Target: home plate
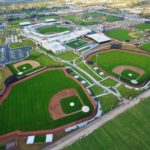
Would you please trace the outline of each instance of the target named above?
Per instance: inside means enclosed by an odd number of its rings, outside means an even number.
[[[83,106],[82,109],[82,111],[86,113],[90,111],[88,110],[90,110],[88,106]]]
[[[71,108],[72,107],[75,105],[72,101],[70,104]]]
[[[136,80],[131,80],[131,83],[136,84],[138,84],[138,81]]]

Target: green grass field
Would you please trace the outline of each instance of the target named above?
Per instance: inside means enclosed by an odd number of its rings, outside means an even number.
[[[77,39],[75,40],[74,40],[70,42],[66,43],[66,45],[72,48],[77,49],[86,45],[87,43],[87,42]]]
[[[101,150],[99,149],[106,150],[140,150],[144,149],[145,150],[149,150],[150,146],[150,129],[149,131],[150,125],[149,126],[150,118],[150,108],[149,110],[150,102],[150,98],[148,98],[148,99],[135,106],[136,107],[130,109],[104,125],[100,128],[99,128],[91,134],[88,136],[78,141],[67,148],[63,149],[66,150],[88,150],[94,150]]]
[[[19,72],[24,72],[28,70],[32,69],[32,65],[28,64],[23,64],[25,65],[18,66],[17,69]]]
[[[20,44],[19,42],[17,43],[10,43],[10,45],[9,45],[11,49],[20,48],[21,47],[32,46],[34,49],[36,45],[33,41],[27,39],[22,42]]]
[[[117,17],[113,16],[109,16],[107,17],[106,17],[105,21],[108,22],[113,22],[122,20],[122,18]]]
[[[98,24],[98,22],[97,21],[89,20],[77,20],[75,21],[74,21],[76,25],[81,25],[85,26]]]
[[[50,25],[52,26],[47,26],[38,28],[37,31],[42,34],[50,34],[59,33],[67,31],[71,30],[70,29],[70,28],[66,26],[56,25]]]
[[[113,50],[109,52],[105,52],[98,55],[97,60],[97,65],[107,72],[113,76],[120,78],[118,77],[120,76],[111,71],[115,68],[115,67],[125,65],[130,66],[134,66],[139,68],[145,71],[144,75],[142,76],[138,79],[138,84],[136,85],[140,85],[142,84],[150,78],[150,57],[149,57],[145,55],[129,52],[127,52],[119,50]],[[121,80],[122,80],[132,85],[130,77],[129,78],[121,76]],[[92,61],[96,62],[96,55],[91,58]]]
[[[122,76],[125,78],[132,80],[135,80],[141,75],[139,74],[138,73],[131,70],[124,70],[121,75]]]
[[[140,48],[146,51],[150,52],[150,43],[145,43],[147,44],[142,45]]]
[[[37,135],[36,137],[35,135],[34,143],[44,143],[46,140],[46,135]]]
[[[0,92],[2,90],[5,78],[5,74],[3,70],[0,69]]]
[[[47,71],[33,77],[14,86],[8,96],[0,106],[0,120],[1,124],[3,124],[0,129],[0,135],[3,135],[7,133],[11,132],[15,130],[28,131],[32,131],[52,129],[59,127],[66,124],[86,117],[92,114],[93,112],[93,107],[87,96],[77,82],[66,76],[62,70],[50,70],[52,71]],[[57,93],[65,89],[69,89],[71,88],[75,88],[81,98],[83,103],[90,107],[90,111],[88,113],[78,112],[74,114],[68,116],[64,118],[60,119],[54,121],[51,117],[48,111],[50,99]]]
[[[105,96],[103,96],[96,99],[100,102],[102,108],[103,114],[104,114],[112,110],[118,106],[119,102],[119,101],[114,95],[110,94]]]
[[[114,38],[121,41],[132,40],[132,38],[133,37],[129,36],[130,31],[123,29],[113,29],[115,30],[107,31],[106,34],[108,36]]]
[[[82,104],[80,100],[77,96],[71,96],[73,97],[66,98],[61,101],[61,105],[64,113],[67,114],[73,113],[82,109]],[[74,103],[74,106],[70,106],[71,103]]]
[[[139,24],[141,25],[137,25],[136,28],[142,30],[150,29],[150,24]]]

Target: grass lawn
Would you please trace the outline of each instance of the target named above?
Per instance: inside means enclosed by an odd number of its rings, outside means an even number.
[[[32,69],[32,65],[28,64],[23,64],[25,65],[18,66],[17,69],[19,72],[22,72]]]
[[[115,86],[118,82],[109,78],[107,79],[102,81],[101,84],[105,85],[103,86],[111,87]]]
[[[150,52],[150,43],[145,43],[147,44],[142,45],[140,48],[146,51]]]
[[[113,50],[109,52],[105,52],[98,55],[100,57],[97,57],[97,65],[110,74],[114,76],[119,78],[119,75],[116,74],[112,71],[115,67],[125,65],[130,66],[134,66],[139,68],[145,71],[144,75],[142,76],[138,79],[138,84],[136,85],[140,85],[144,83],[150,78],[150,57],[149,57],[145,55],[129,52],[127,52],[119,50]],[[125,79],[122,75],[121,78],[123,81],[128,83],[132,85],[131,81],[126,78]],[[96,55],[91,58],[91,60],[94,62],[96,62]]]
[[[132,99],[142,92],[141,90],[139,91],[134,90],[136,89],[130,89],[126,87],[124,86],[126,85],[122,85],[117,88],[117,89],[120,93],[122,96],[123,97],[127,99],[131,99],[130,98]]]
[[[5,38],[0,38],[0,44],[4,45],[5,43]]]
[[[5,74],[0,68],[0,92],[2,90],[5,78]]]
[[[142,30],[150,29],[150,24],[139,24],[141,25],[137,25],[136,28]]]
[[[150,129],[149,131],[150,125],[149,126],[150,118],[150,108],[149,110],[150,102],[150,98],[148,98],[148,99],[135,106],[135,107],[128,110],[122,114],[107,123],[101,127],[88,136],[79,140],[74,144],[63,150],[75,150],[79,149],[86,150],[93,150],[93,146],[95,150],[101,150],[99,149],[106,150],[133,150],[149,150],[150,146]]]
[[[11,46],[9,47],[13,49],[21,47],[32,46],[34,49],[36,45],[35,44],[33,41],[27,39],[27,40],[22,41],[24,42],[12,43],[8,46]]]
[[[88,13],[84,14],[84,16],[89,17],[98,17],[102,16],[102,14],[95,12],[90,12],[92,13]]]
[[[14,20],[9,22],[10,25],[18,28],[19,27],[19,23],[24,22],[30,22],[30,20],[28,19],[20,19],[18,20]]]
[[[82,104],[79,98],[80,97],[74,96],[66,98],[61,101],[61,105],[64,113],[67,114],[73,113],[82,109]],[[70,106],[72,104],[75,106]]]
[[[44,143],[46,140],[46,135],[40,135],[38,136],[39,135],[35,136],[34,143]]]
[[[7,133],[11,132],[15,130],[28,131],[32,131],[52,129],[59,127],[66,124],[86,117],[92,114],[93,110],[93,107],[87,96],[77,82],[66,76],[62,70],[49,70],[33,77],[14,86],[8,96],[0,106],[0,121],[2,125],[0,129],[0,135],[3,135]],[[51,117],[48,110],[49,106],[50,99],[57,93],[65,89],[71,89],[69,88],[74,88],[76,89],[84,104],[88,105],[90,109],[91,110],[87,113],[79,112],[68,116],[64,118],[60,119],[54,121]]]
[[[91,87],[90,88],[90,89],[92,93],[92,95],[99,95],[105,93],[104,91],[105,90],[100,87],[96,85],[95,85]]]
[[[56,25],[50,25],[52,26],[47,26],[38,28],[37,31],[42,34],[48,34],[59,33],[67,31],[71,30],[70,29],[70,28],[66,26]]]
[[[69,61],[73,61],[75,59],[79,57],[79,56],[70,51],[69,51],[67,52],[66,52],[62,54],[57,55],[57,57],[58,57],[65,60]]]
[[[98,24],[98,22],[97,21],[87,20],[76,20],[78,21],[74,21],[76,25],[81,25],[85,26]]]
[[[113,16],[109,16],[107,17],[106,17],[105,21],[108,22],[113,22],[122,20],[124,19],[117,17]]]
[[[77,49],[86,45],[87,43],[87,42],[77,39],[75,40],[74,40],[70,42],[66,43],[66,45],[72,48]]]
[[[102,109],[103,113],[106,113],[110,111],[116,107],[119,103],[119,101],[114,95],[110,94],[105,96],[103,96],[96,99],[100,102]]]
[[[130,31],[123,29],[116,29],[108,31],[106,33],[107,37],[108,36],[116,39],[121,41],[132,40],[132,38],[133,37],[129,36]]]

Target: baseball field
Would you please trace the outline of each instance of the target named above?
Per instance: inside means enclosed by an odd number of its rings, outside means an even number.
[[[143,30],[150,29],[150,24],[140,24],[135,27],[138,29]]]
[[[106,34],[108,36],[116,39],[122,41],[128,40],[132,40],[134,38],[128,34],[130,34],[130,31],[123,29],[115,29],[113,30],[107,31]]]
[[[146,51],[150,52],[150,43],[145,43],[147,44],[142,45],[140,48]]]
[[[92,56],[91,59],[94,62],[102,69],[109,74],[120,79],[125,82],[131,85],[138,86],[145,83],[145,82],[149,80],[150,74],[150,56],[142,54],[130,52],[119,50],[112,50],[107,52],[99,53],[97,54]]]
[[[150,116],[150,108],[149,110],[150,102],[150,98],[148,98],[148,99],[142,102],[133,108],[115,118],[104,125],[100,128],[99,128],[91,134],[88,136],[79,140],[74,144],[63,150],[75,150],[79,149],[86,150],[101,150],[99,149],[106,150],[125,150],[134,149],[139,150],[143,149],[145,150],[149,150],[150,144],[150,132],[149,128]]]
[[[60,25],[53,25],[49,26],[46,26],[37,28],[37,31],[42,34],[50,34],[59,33],[67,31],[71,30],[70,29],[69,27]]]
[[[69,76],[64,70],[60,69],[48,69],[43,71],[42,71],[22,80],[20,80],[12,85],[11,84],[12,88],[7,91],[0,99],[0,123],[4,125],[2,127],[1,125],[0,136],[18,130],[27,132],[28,131],[51,130],[76,121],[83,119],[92,115],[94,110],[95,105],[91,99],[91,98],[79,83]]]

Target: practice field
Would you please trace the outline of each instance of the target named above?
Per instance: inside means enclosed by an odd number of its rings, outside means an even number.
[[[145,43],[147,44],[142,45],[140,48],[146,51],[150,52],[150,43]]]
[[[106,17],[105,21],[109,22],[113,22],[123,20],[123,18],[121,18],[113,16],[109,16],[107,17]]]
[[[113,50],[111,51],[102,53],[92,56],[91,60],[95,62],[96,63],[97,61],[97,65],[111,75],[121,79],[123,81],[131,85],[139,85],[143,84],[150,79],[150,56],[147,55],[130,52],[127,52],[119,50]]]
[[[113,29],[115,30],[107,31],[105,34],[108,36],[114,38],[121,41],[131,40],[134,38],[129,35],[130,31],[123,29]]]
[[[74,144],[73,144],[67,148],[63,149],[66,150],[93,150],[94,147],[94,150],[130,150],[149,150],[150,146],[150,132],[149,128],[150,116],[150,108],[149,110],[150,102],[150,98],[148,98],[148,99],[135,106],[135,107],[130,109],[126,112],[120,115],[114,119],[110,121],[98,129],[88,136],[79,140]]]
[[[86,45],[87,43],[87,42],[77,39],[78,40],[74,40],[70,42],[66,43],[66,45],[72,48],[77,49]]]
[[[70,29],[70,28],[66,26],[56,25],[50,25],[52,26],[47,26],[38,28],[37,31],[42,34],[50,34],[59,33],[67,31],[71,30]]]
[[[11,90],[8,95],[0,105],[0,122],[2,125],[0,129],[0,136],[10,132],[17,130],[25,131],[29,131],[48,130],[57,128],[67,124],[84,118],[89,116],[93,114],[94,106],[91,102],[91,98],[75,80],[65,74],[64,70],[60,69],[61,70],[57,70],[53,69],[55,70],[50,70],[44,71],[36,75],[31,77],[28,79],[15,84]],[[62,107],[65,112],[63,117],[59,119],[54,118],[53,113],[59,117]],[[79,107],[80,103],[78,99],[80,97],[81,102],[83,106]],[[55,107],[51,108],[52,104],[57,104],[57,108]],[[61,108],[59,101],[63,103]],[[82,108],[86,106],[86,111]],[[71,97],[73,96],[78,96],[76,97]],[[58,107],[59,105],[59,109],[57,109]],[[65,99],[68,98],[68,100]]]
[[[137,25],[136,28],[142,30],[144,30],[149,29],[150,31],[150,24],[139,24],[141,25]]]

